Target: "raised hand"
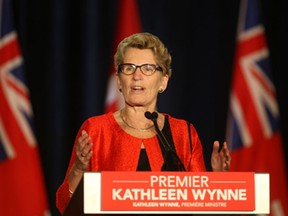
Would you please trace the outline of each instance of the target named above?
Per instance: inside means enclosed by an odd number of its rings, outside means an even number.
[[[92,145],[91,141],[91,137],[89,136],[85,130],[84,131],[83,129],[82,134],[78,139],[78,141],[76,147],[76,152],[75,167],[76,167],[78,171],[86,171],[88,165],[93,153],[91,149]]]
[[[213,147],[213,151],[211,157],[211,164],[212,170],[216,172],[227,171],[230,169],[231,159],[230,153],[226,142],[223,143],[223,146],[219,152],[220,146],[220,145],[219,141],[214,141]]]

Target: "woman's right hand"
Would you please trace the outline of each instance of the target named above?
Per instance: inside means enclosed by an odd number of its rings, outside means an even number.
[[[70,171],[68,176],[69,188],[69,193],[70,197],[71,197],[76,189],[76,188],[80,181],[83,176],[83,174],[87,169],[91,158],[93,153],[91,149],[92,147],[91,138],[85,130],[81,131],[81,135],[78,139],[76,145],[76,157],[73,165],[71,170]]]
[[[81,135],[78,139],[76,146],[76,152],[75,167],[77,170],[78,171],[83,172],[87,170],[88,165],[93,153],[91,149],[92,147],[91,138],[85,130],[83,130]]]

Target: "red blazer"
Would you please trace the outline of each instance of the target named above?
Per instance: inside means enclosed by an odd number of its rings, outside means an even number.
[[[69,165],[63,182],[58,189],[56,193],[56,205],[60,212],[63,213],[70,199],[69,193],[68,174],[74,162],[76,155],[75,150],[75,146],[82,130],[86,130],[88,134],[91,138],[93,154],[87,171],[136,171],[140,154],[142,141],[144,143],[150,165],[152,171],[160,171],[164,161],[158,141],[157,136],[145,139],[134,137],[124,131],[117,123],[112,113],[102,115],[91,117],[84,122],[78,132],[75,141]],[[192,151],[191,153],[187,122],[184,120],[174,118],[166,114],[168,118],[174,143],[176,151],[187,171],[206,171],[202,150],[202,146],[197,131],[191,123],[190,131],[192,140]]]

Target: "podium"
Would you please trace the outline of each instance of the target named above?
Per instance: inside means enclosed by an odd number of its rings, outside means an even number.
[[[268,173],[236,172],[134,172],[85,172],[82,180],[73,195],[63,215],[88,215],[111,214],[215,214],[270,214],[270,177]]]

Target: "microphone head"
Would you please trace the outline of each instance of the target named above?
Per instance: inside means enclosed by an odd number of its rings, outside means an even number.
[[[146,111],[145,114],[144,114],[147,119],[151,119],[152,117],[152,113],[148,111]]]
[[[151,118],[156,120],[158,117],[158,113],[157,112],[153,112],[151,115]]]

